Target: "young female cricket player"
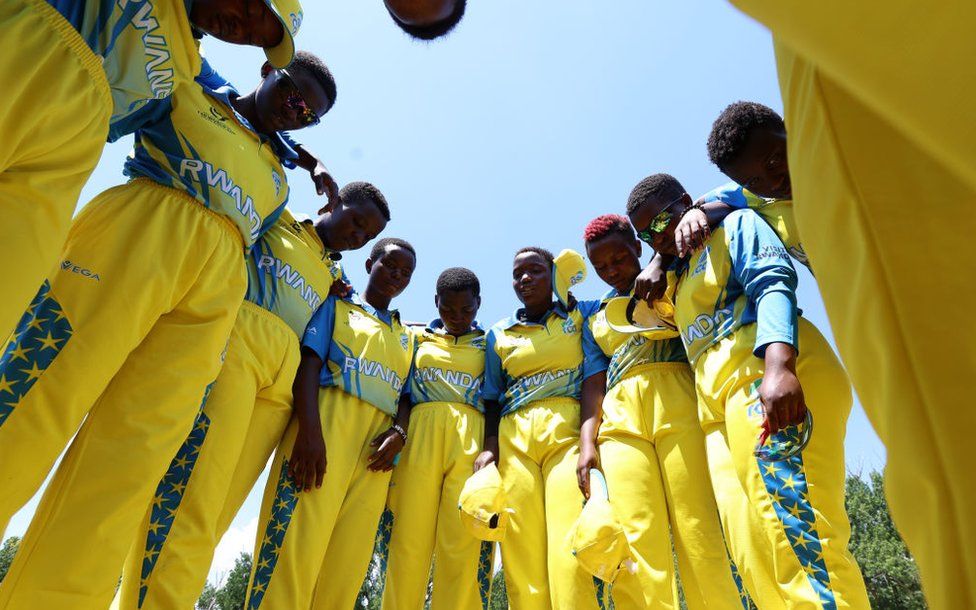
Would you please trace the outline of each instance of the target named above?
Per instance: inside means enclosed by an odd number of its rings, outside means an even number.
[[[698,420],[694,378],[677,331],[669,337],[649,337],[615,331],[607,324],[605,306],[612,297],[629,296],[640,269],[641,246],[626,216],[603,214],[589,223],[584,232],[587,256],[600,278],[611,287],[586,322],[583,335],[595,340],[608,364],[606,396],[600,413],[584,414],[581,430],[579,468],[581,483],[590,469],[599,466],[606,476],[612,506],[624,527],[637,560],[636,576],[623,570],[613,584],[612,595],[617,610],[645,608],[677,608],[678,602],[673,596],[672,540],[677,556],[683,590],[689,609],[719,608],[741,610],[743,596],[725,546],[709,476],[704,439]]]
[[[117,534],[135,530],[157,482],[193,424],[208,385],[218,376],[224,350],[247,286],[244,253],[280,215],[289,193],[282,162],[294,154],[269,125],[297,128],[314,123],[332,106],[336,84],[322,62],[310,55],[289,72],[278,71],[251,94],[235,97],[229,89],[212,90],[201,86],[183,86],[165,101],[170,112],[141,130],[125,171],[134,180],[98,195],[74,221],[62,261],[32,305],[23,328],[0,361],[0,374],[15,383],[19,399],[0,416],[0,522],[14,512],[37,490],[55,459],[86,417],[40,505],[18,555],[0,589],[0,608],[58,606],[68,596],[74,608],[105,607],[112,599],[131,539]],[[62,576],[55,582],[48,577],[55,565]]]
[[[752,211],[742,209],[727,216],[706,242],[704,250],[690,258],[680,259],[668,278],[675,286],[676,323],[696,374],[700,419],[705,435],[711,477],[727,541],[759,607],[869,608],[861,573],[848,548],[850,526],[844,507],[844,434],[852,399],[845,372],[820,332],[799,315],[795,297],[796,277],[788,252],[771,228]],[[629,217],[638,234],[661,252],[676,256],[675,231],[681,215],[693,206],[691,198],[676,179],[663,173],[643,179],[632,191],[627,205]],[[803,450],[761,458],[757,442],[766,431],[774,444]],[[805,448],[800,437],[813,431],[807,412],[816,426]]]
[[[554,274],[558,274],[551,252],[531,246],[517,252],[513,264],[513,288],[522,306],[510,317],[493,326],[487,336],[484,394],[486,417],[484,450],[475,463],[477,469],[497,460],[513,514],[502,547],[508,598],[513,610],[557,609],[563,610],[601,607],[603,588],[595,585],[593,578],[580,567],[572,554],[569,533],[583,505],[577,490],[576,473],[580,424],[580,402],[603,399],[602,361],[595,345],[584,348],[581,334],[587,314],[577,303],[570,306],[553,300]]]
[[[92,0],[9,0],[0,7],[0,40],[17,41],[13,50],[0,57],[0,76],[5,84],[0,103],[0,132],[5,140],[0,157],[0,257],[10,263],[0,288],[0,339],[6,339],[55,263],[65,239],[80,192],[99,158],[107,136],[111,142],[137,129],[144,105],[169,97],[176,88],[191,83],[201,68],[197,39],[203,31],[232,43],[265,47],[268,58],[275,67],[286,67],[292,60],[295,36],[303,13],[297,0],[169,0],[104,2]]]
[[[191,608],[202,590],[216,547],[280,440],[292,413],[292,387],[299,360],[299,340],[314,312],[328,296],[333,282],[343,280],[337,252],[358,249],[382,231],[389,219],[389,207],[380,190],[367,182],[348,183],[340,192],[339,204],[313,222],[298,222],[287,209],[269,231],[261,237],[247,259],[248,290],[230,338],[226,359],[197,423],[157,486],[156,494],[129,555],[119,592],[120,608]]]
[[[407,389],[410,406],[410,436],[393,476],[388,503],[393,519],[383,605],[388,610],[423,610],[432,556],[435,560],[431,609],[482,610],[487,608],[493,562],[493,543],[475,539],[462,525],[458,509],[458,498],[478,456],[484,432],[483,403],[481,397],[485,355],[485,334],[475,320],[481,301],[479,280],[472,271],[462,268],[448,268],[437,279],[435,301],[439,316],[416,336],[417,345]]]
[[[413,247],[401,239],[385,238],[376,242],[365,265],[370,277],[362,296],[330,297],[314,315],[303,337],[300,363],[294,385],[295,415],[279,445],[262,506],[247,604],[248,609],[306,608],[347,610],[353,607],[370,561],[378,523],[384,511],[393,461],[406,439],[408,410],[397,411],[413,355],[413,338],[390,304],[408,285],[417,261]]]

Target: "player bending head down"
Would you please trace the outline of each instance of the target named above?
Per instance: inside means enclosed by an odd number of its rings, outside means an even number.
[[[432,40],[447,34],[458,24],[464,14],[466,6],[466,0],[385,0],[386,7],[394,21],[404,32],[417,39],[424,40]]]
[[[435,304],[440,318],[448,334],[459,336],[470,332],[481,303],[479,279],[471,270],[461,267],[451,267],[442,272],[437,281],[436,286]]]
[[[792,197],[790,177],[787,156],[785,123],[780,115],[767,106],[753,102],[739,101],[728,106],[714,122],[707,144],[709,158],[723,173],[743,187],[758,196],[773,199],[788,199]]]

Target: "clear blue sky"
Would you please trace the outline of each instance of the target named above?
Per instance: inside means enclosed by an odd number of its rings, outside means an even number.
[[[407,319],[424,320],[434,316],[433,297],[435,277],[447,266],[468,266],[482,279],[484,303],[479,318],[487,325],[511,313],[517,303],[509,281],[513,251],[525,245],[582,249],[582,228],[595,215],[623,210],[629,189],[644,176],[663,170],[674,174],[694,196],[726,181],[707,160],[704,144],[712,121],[729,102],[747,98],[781,109],[770,40],[766,31],[724,3],[708,0],[676,2],[565,0],[472,0],[463,22],[448,39],[425,45],[411,41],[392,24],[380,0],[306,0],[306,14],[297,46],[320,55],[332,69],[338,84],[337,104],[318,127],[292,134],[321,156],[340,184],[354,180],[371,180],[387,195],[394,216],[385,234],[409,239],[418,249],[418,266],[411,286],[395,303]],[[263,56],[260,50],[234,47],[207,38],[203,46],[209,59],[244,92],[255,86]],[[857,405],[848,425],[847,465],[854,472],[883,467],[884,451]],[[80,202],[122,181],[121,166],[132,139],[108,146]],[[290,172],[291,209],[312,215],[321,204],[305,171]],[[823,330],[829,329],[814,281],[801,270],[800,302],[806,316]],[[250,547],[245,530],[258,514],[258,494],[252,494],[227,542],[229,558],[237,546]],[[346,254],[343,262],[354,283],[363,284],[365,252]],[[581,298],[597,297],[605,288],[593,272],[576,293]],[[12,521],[8,534],[21,534],[34,507],[34,501]]]

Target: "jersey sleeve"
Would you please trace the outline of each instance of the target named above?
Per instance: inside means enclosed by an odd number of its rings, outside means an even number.
[[[579,304],[581,314],[583,315],[582,334],[583,368],[583,379],[607,370],[609,366],[609,359],[599,346],[592,332],[593,317],[598,313],[601,303],[600,301],[584,301]]]
[[[729,182],[706,193],[701,199],[703,203],[720,202],[736,209],[743,209],[748,207],[748,201],[743,187],[734,182]]]
[[[798,322],[798,311],[796,295],[797,276],[786,248],[770,227],[753,212],[739,212],[736,221],[738,228],[729,244],[733,273],[742,286],[747,297],[754,303],[756,308],[757,334],[753,353],[758,357],[764,357],[766,345],[775,342],[787,343],[797,348]]]
[[[327,360],[331,344],[331,339],[334,329],[336,300],[336,296],[330,296],[322,303],[314,313],[307,326],[301,343],[303,347],[310,349],[318,355],[323,361]]]
[[[202,58],[202,63],[200,72],[195,79],[198,83],[206,88],[213,90],[218,90],[224,87],[229,87],[233,88],[233,84],[219,73],[206,58]]]
[[[497,352],[496,339],[496,329],[489,330],[486,336],[486,347],[484,380],[482,388],[482,396],[483,400],[499,401],[507,389],[505,386],[501,360]]]

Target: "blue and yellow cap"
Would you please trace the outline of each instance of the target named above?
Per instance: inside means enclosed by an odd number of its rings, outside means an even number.
[[[275,47],[266,47],[264,51],[269,62],[276,68],[286,68],[292,61],[295,54],[295,46],[294,39],[301,25],[303,18],[302,6],[298,0],[264,0],[266,4],[274,13],[283,26],[284,33],[280,42]]]
[[[658,338],[662,339],[677,336],[676,327],[674,320],[674,307],[666,298],[654,302],[651,308],[644,300],[634,297],[617,297],[607,301],[604,311],[607,323],[613,330],[623,333],[639,333],[650,338]]]
[[[587,270],[584,258],[580,253],[570,249],[564,249],[554,258],[552,275],[553,281],[553,291],[559,301],[565,308],[569,308],[569,292],[572,287],[584,281],[587,275]]]

